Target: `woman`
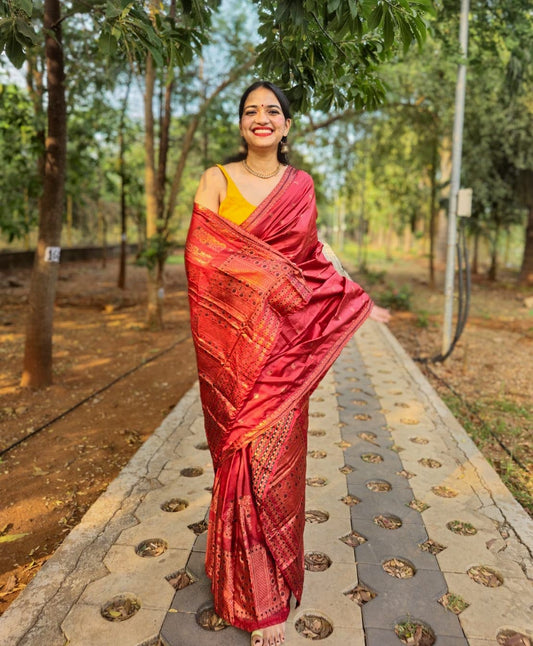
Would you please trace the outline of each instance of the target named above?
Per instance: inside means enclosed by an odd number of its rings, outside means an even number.
[[[210,168],[201,176],[185,251],[193,336],[196,348],[205,427],[215,469],[215,475],[207,541],[206,570],[211,579],[216,613],[234,626],[252,632],[252,646],[272,646],[283,643],[291,594],[300,602],[303,582],[303,539],[308,397],[353,333],[372,311],[374,319],[387,321],[388,311],[374,307],[368,295],[356,284],[338,274],[324,256],[316,232],[316,209],[313,182],[309,175],[288,165],[286,140],[291,126],[290,108],[284,93],[269,82],[256,82],[244,92],[239,108],[239,124],[245,150],[242,160]]]

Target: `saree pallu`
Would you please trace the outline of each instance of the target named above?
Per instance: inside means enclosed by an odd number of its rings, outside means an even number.
[[[193,339],[195,344],[205,428],[215,470],[215,478],[208,530],[206,570],[211,580],[216,612],[233,625],[248,631],[283,622],[288,615],[291,593],[300,602],[303,583],[303,541],[308,398],[355,330],[367,318],[373,302],[357,284],[340,275],[323,255],[316,231],[316,207],[313,181],[306,173],[287,166],[280,182],[244,223],[238,226],[195,203],[185,251]]]

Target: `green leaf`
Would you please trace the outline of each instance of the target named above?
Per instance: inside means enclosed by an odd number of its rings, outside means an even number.
[[[348,3],[350,11],[352,18],[356,18],[359,14],[359,5],[357,1],[355,0],[348,0]]]
[[[5,50],[8,57],[10,61],[17,69],[21,68],[26,58],[25,53],[22,46],[20,42],[16,36],[16,32],[13,30],[11,30],[8,35],[5,45]]]
[[[389,10],[384,15],[383,31],[384,41],[384,45],[387,50],[393,45],[394,41],[394,25],[393,18]]]
[[[16,0],[13,4],[18,8],[22,10],[28,17],[32,17],[33,5],[32,0]]]
[[[2,536],[0,536],[0,543],[4,543],[13,542],[22,538],[23,538],[29,534],[27,533],[22,533],[20,534],[10,534]]]
[[[123,7],[114,3],[110,0],[107,3],[105,17],[106,15],[106,19],[114,19],[119,17],[122,13]]]
[[[370,15],[368,19],[368,25],[370,30],[376,29],[380,24],[383,18],[383,5],[377,4],[375,8]]]
[[[18,31],[18,38],[20,41],[22,36],[23,44],[30,46],[36,46],[39,42],[39,38],[34,30],[32,25],[22,18],[17,16],[16,23],[16,28]]]
[[[98,41],[98,47],[101,53],[107,56],[114,54],[117,48],[117,42],[115,38],[107,31],[102,31],[102,32]]]

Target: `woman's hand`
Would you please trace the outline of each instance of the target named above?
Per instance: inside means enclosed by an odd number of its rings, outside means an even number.
[[[374,304],[374,305],[370,313],[369,318],[375,321],[383,323],[387,323],[390,321],[391,315],[389,310],[381,307]]]

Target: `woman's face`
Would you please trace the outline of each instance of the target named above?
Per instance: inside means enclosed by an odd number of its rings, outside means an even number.
[[[281,138],[289,132],[291,120],[285,118],[280,104],[275,94],[267,88],[260,87],[250,93],[246,99],[240,125],[241,134],[247,143],[249,148],[272,148],[276,150]]]

